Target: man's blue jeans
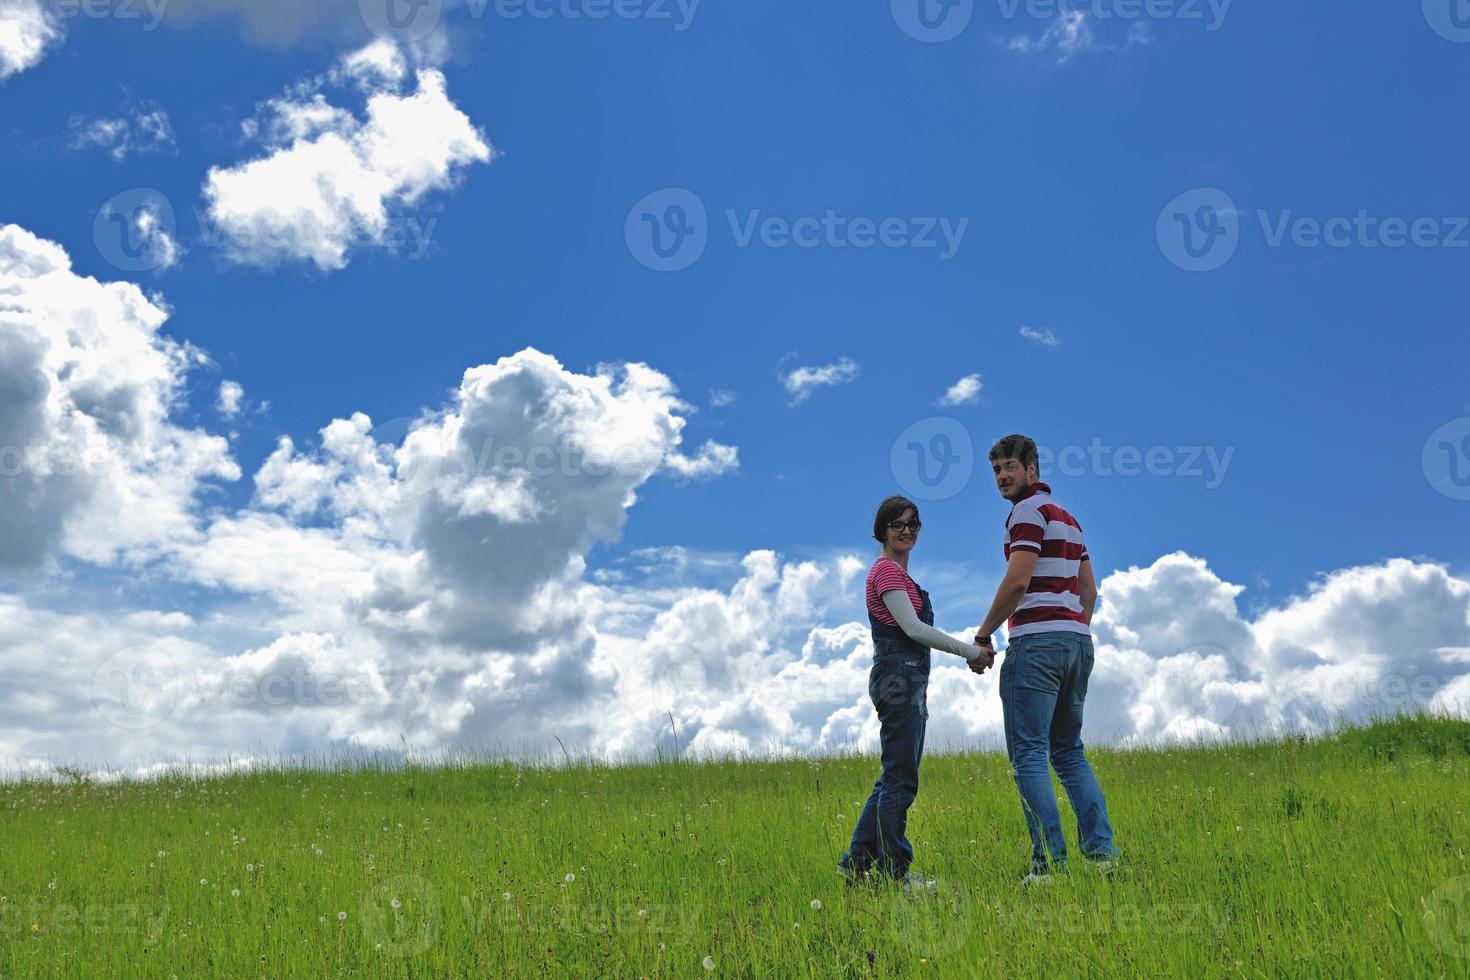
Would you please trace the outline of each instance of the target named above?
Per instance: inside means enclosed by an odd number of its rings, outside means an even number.
[[[876,657],[870,672],[869,692],[879,717],[882,771],[859,817],[849,848],[839,864],[856,875],[868,870],[898,879],[906,877],[914,854],[906,835],[907,814],[918,792],[918,769],[922,757],[927,719],[927,691],[931,661],[927,650],[921,656],[908,653],[883,653]]]
[[[1065,862],[1067,853],[1057,801],[1048,769],[1049,760],[1066,791],[1077,818],[1079,839],[1084,856],[1095,860],[1117,856],[1102,790],[1085,756],[1081,734],[1087,685],[1095,661],[1092,638],[1078,633],[1055,631],[1020,636],[1010,640],[999,676],[1007,751],[1033,845],[1033,870],[1047,867],[1049,862]]]

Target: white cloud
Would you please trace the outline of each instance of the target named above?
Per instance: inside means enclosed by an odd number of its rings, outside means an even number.
[[[641,550],[603,576],[587,575],[589,554],[617,538],[650,478],[734,463],[734,449],[707,442],[692,458],[682,455],[687,409],[665,374],[636,363],[579,373],[532,349],[466,371],[448,404],[377,425],[363,413],[330,422],[309,446],[284,438],[254,475],[254,498],[243,507],[203,507],[201,483],[239,476],[223,440],[169,421],[187,371],[203,357],[160,334],[166,312],[132,286],[76,277],[60,248],[10,226],[0,235],[0,442],[51,452],[96,448],[109,467],[104,479],[34,469],[0,480],[0,561],[32,571],[53,551],[147,586],[170,580],[212,598],[187,615],[161,601],[134,608],[47,604],[66,582],[0,599],[0,769],[40,773],[51,763],[80,761],[151,772],[163,761],[362,747],[548,753],[556,734],[570,745],[618,755],[679,747],[698,752],[780,753],[874,746],[877,728],[865,685],[871,655],[866,626],[856,621],[866,560],[846,553],[798,561],[761,549],[737,559],[671,547]],[[1087,731],[1095,743],[1266,733],[1278,725],[1304,729],[1396,708],[1438,707],[1470,714],[1470,585],[1440,566],[1400,559],[1331,573],[1302,595],[1248,618],[1237,605],[1244,588],[1220,579],[1204,561],[1180,552],[1103,580]],[[930,745],[1001,743],[995,675],[981,678],[939,655],[932,685]],[[966,601],[938,610],[941,629],[968,636],[995,583],[980,572]],[[952,572],[915,568],[932,585]]]
[[[692,458],[676,452],[669,454],[665,464],[666,468],[678,477],[685,480],[696,480],[713,478],[735,470],[739,468],[738,449],[712,440],[708,440],[701,446],[697,455]]]
[[[0,0],[0,82],[35,65],[43,58],[47,48],[59,42],[64,35],[59,22],[42,0]]]
[[[805,366],[794,369],[781,376],[782,384],[792,396],[792,404],[798,404],[806,400],[817,387],[832,386],[851,382],[857,378],[859,371],[858,365],[850,358],[844,357],[835,362],[819,366]]]
[[[711,407],[717,408],[730,406],[738,400],[738,393],[723,389],[712,389],[710,393],[709,403]]]
[[[127,239],[134,253],[127,257],[142,267],[155,272],[161,272],[175,266],[184,254],[184,250],[171,235],[166,225],[167,219],[161,216],[153,202],[147,202],[133,207],[132,214],[115,210],[113,202],[107,202],[101,215],[102,220],[112,219],[128,226]]]
[[[216,409],[221,416],[227,420],[236,418],[241,413],[245,393],[242,385],[237,382],[226,380],[220,384],[216,402]]]
[[[979,374],[972,374],[963,377],[950,386],[940,400],[941,405],[954,407],[977,404],[983,384]]]
[[[147,556],[167,541],[186,539],[197,529],[192,507],[204,481],[240,477],[223,439],[175,424],[171,418],[180,400],[184,378],[200,354],[159,334],[167,312],[130,283],[103,283],[74,274],[64,250],[14,225],[0,227],[0,384],[0,482],[8,500],[0,510],[0,567],[33,567],[58,553],[104,562],[120,554]]]
[[[166,109],[151,100],[135,100],[129,97],[124,100],[119,116],[73,114],[68,123],[68,145],[74,149],[98,148],[105,151],[116,161],[123,162],[130,153],[177,153],[175,136]]]
[[[394,227],[406,210],[432,192],[453,188],[466,166],[492,161],[494,151],[466,116],[448,99],[445,76],[434,68],[419,69],[412,93],[400,89],[406,70],[401,53],[380,42],[343,59],[329,75],[307,81],[264,105],[265,125],[253,128],[265,134],[269,155],[231,167],[210,169],[203,192],[219,246],[234,262],[269,267],[284,261],[306,261],[323,270],[344,269],[355,246],[391,247],[396,237]],[[352,80],[369,94],[363,119],[328,102],[320,87]]]
[[[1060,341],[1049,328],[1035,328],[1028,325],[1020,327],[1020,336],[1044,347],[1055,348],[1060,346]]]
[[[1061,10],[1048,24],[1042,33],[1035,38],[1023,34],[1010,38],[1005,44],[1009,50],[1024,54],[1040,56],[1054,56],[1055,65],[1063,65],[1079,52],[1092,48],[1095,43],[1094,34],[1086,12],[1078,10]]]

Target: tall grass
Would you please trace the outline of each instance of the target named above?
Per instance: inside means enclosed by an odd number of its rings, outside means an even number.
[[[1470,723],[1419,716],[1345,729],[1323,739],[1092,752],[1126,859],[1107,879],[1080,867],[1043,888],[1020,888],[1030,846],[1005,758],[988,752],[928,756],[910,826],[921,868],[941,879],[939,894],[919,900],[882,887],[847,888],[834,869],[878,768],[874,758],[693,762],[680,759],[616,768],[569,757],[553,768],[448,758],[430,767],[386,755],[196,778],[98,782],[74,768],[67,779],[0,785],[0,975],[8,976],[733,976],[1222,975],[1267,976],[1470,976]]]

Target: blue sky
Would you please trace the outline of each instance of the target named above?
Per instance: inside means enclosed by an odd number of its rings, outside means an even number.
[[[426,256],[357,247],[339,271],[288,260],[268,269],[232,262],[200,236],[206,174],[261,155],[239,130],[258,105],[371,39],[357,23],[261,43],[224,16],[146,30],[138,20],[74,18],[44,59],[0,84],[7,152],[0,156],[1,217],[65,248],[79,274],[134,281],[167,299],[167,335],[206,350],[215,364],[192,375],[185,419],[220,430],[211,405],[224,378],[270,408],[237,419],[232,450],[246,476],[206,498],[226,509],[249,501],[253,475],[284,434],[304,448],[329,421],[361,410],[379,422],[444,404],[466,369],[534,347],[583,374],[601,363],[644,362],[669,376],[689,404],[686,450],[709,440],[739,448],[739,470],[686,486],[664,479],[643,484],[619,542],[592,550],[590,567],[610,567],[638,549],[669,546],[736,556],[767,547],[793,557],[869,552],[865,532],[875,503],[904,483],[889,462],[899,432],[935,415],[956,418],[972,437],[977,473],[956,495],[923,503],[927,531],[914,567],[945,581],[945,601],[983,611],[1000,564],[1004,512],[983,456],[994,436],[1026,431],[1047,447],[1162,448],[1169,475],[1124,477],[1094,466],[1046,478],[1082,522],[1102,575],[1184,550],[1248,591],[1245,605],[1283,602],[1332,570],[1406,556],[1466,568],[1465,501],[1441,491],[1421,461],[1431,432],[1470,413],[1464,292],[1470,243],[1463,181],[1470,46],[1441,35],[1418,5],[1232,5],[1212,31],[1211,19],[1103,18],[1091,3],[1068,41],[1061,17],[1004,16],[1009,4],[976,1],[968,27],[951,41],[925,44],[901,30],[888,4],[701,2],[684,31],[668,20],[476,17],[462,5],[445,13],[434,58],[451,99],[499,154],[405,209],[413,221],[435,221]],[[966,223],[957,248],[740,246],[733,222],[825,216]],[[181,260],[169,269],[126,273],[108,262],[92,232],[99,207],[136,186],[160,191],[176,209]],[[660,273],[641,264],[624,233],[634,203],[670,187],[691,190],[706,210],[704,253],[686,269]],[[1171,200],[1188,221],[1203,188],[1223,190],[1235,207],[1236,251],[1212,271],[1187,272],[1158,229]],[[130,98],[166,109],[176,146],[123,159],[68,145],[73,114],[115,115]],[[1425,235],[1451,244],[1375,248],[1358,236],[1343,247],[1271,241],[1281,220],[1351,218],[1430,220]],[[794,402],[782,374],[848,359],[858,376]],[[984,386],[973,405],[937,404],[951,384],[978,373]],[[1051,332],[1054,347],[1021,336],[1022,327]],[[735,392],[733,404],[711,405],[713,389]],[[1212,479],[1205,451],[1229,464]]]
[[[200,345],[271,411],[242,430],[239,457],[262,460],[280,431],[306,440],[326,420],[358,409],[388,419],[437,401],[465,368],[534,345],[573,367],[640,359],[669,374],[699,412],[688,431],[740,446],[740,474],[700,487],[653,486],[631,515],[622,548],[672,544],[726,550],[855,547],[874,503],[893,487],[887,450],[907,424],[938,413],[960,418],[978,441],[1019,429],[1050,445],[1235,448],[1220,487],[1186,476],[1057,478],[1057,493],[1083,517],[1101,568],[1127,567],[1179,548],[1205,555],[1228,578],[1289,592],[1330,567],[1405,554],[1462,564],[1465,539],[1445,534],[1465,505],[1437,494],[1419,469],[1422,443],[1441,422],[1469,412],[1462,286],[1470,249],[1271,248],[1254,212],[1416,218],[1460,215],[1468,48],[1438,37],[1415,9],[1343,12],[1240,5],[1211,33],[1202,22],[1146,21],[1152,43],[1110,51],[1126,34],[1111,23],[1066,62],[1004,49],[992,36],[1040,35],[1047,25],[982,4],[964,35],[941,45],[915,42],[882,7],[706,3],[682,33],[670,22],[458,18],[447,73],[454,98],[504,156],[422,210],[438,220],[428,258],[363,254],[341,273],[231,268],[203,250],[146,283],[164,291],[175,311],[169,332]],[[205,170],[242,159],[233,124],[287,80],[322,70],[336,51],[311,38],[287,50],[246,45],[224,25],[186,31],[76,18],[64,49],[0,91],[13,150],[0,159],[8,218],[67,246],[80,272],[116,277],[90,238],[95,208],[119,189],[150,185],[176,201],[186,248]],[[936,249],[738,248],[726,215],[821,216],[830,208],[845,216],[970,219],[959,252],[946,262]],[[1154,234],[1158,211],[1179,192],[1221,187],[1244,211],[1241,249],[1222,270],[1189,274],[1164,259]],[[695,190],[711,213],[710,245],[689,270],[658,274],[632,259],[621,231],[633,202],[665,186]],[[178,134],[178,154],[113,159],[64,148],[69,114],[114,110],[123,79],[131,93],[164,104]],[[980,479],[955,498],[929,505],[924,559],[994,559],[1001,504]],[[788,352],[801,364],[855,359],[860,379],[792,406],[775,373]],[[934,402],[959,376],[975,372],[985,385],[978,404],[947,411]],[[1018,336],[1021,325],[1050,328],[1061,344],[1048,350]],[[737,391],[734,406],[708,408],[710,388]]]

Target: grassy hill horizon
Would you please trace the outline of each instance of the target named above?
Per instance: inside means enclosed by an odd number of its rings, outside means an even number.
[[[1042,888],[1020,887],[1030,848],[1005,757],[980,750],[926,755],[910,827],[918,866],[941,881],[937,895],[914,899],[886,886],[848,887],[833,870],[879,766],[866,756],[707,761],[677,758],[616,768],[566,756],[557,766],[463,759],[440,765],[267,766],[250,771],[95,782],[77,768],[68,778],[0,782],[0,933],[0,975],[171,976],[780,976],[1169,975],[1470,976],[1470,722],[1420,714],[1343,727],[1320,738],[1091,750],[1125,857],[1108,878],[1080,866]]]

